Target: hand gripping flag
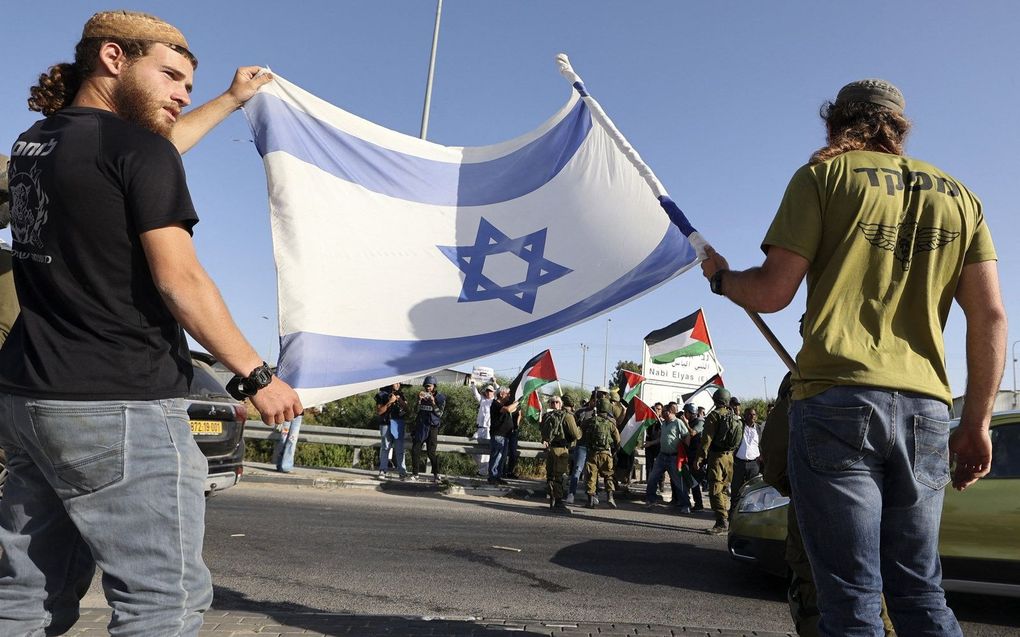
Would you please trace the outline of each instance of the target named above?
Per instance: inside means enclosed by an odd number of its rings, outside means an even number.
[[[557,375],[550,350],[544,350],[526,363],[519,374],[509,386],[510,393],[514,400],[520,403],[523,410],[523,417],[536,423],[542,412],[542,404],[537,390],[544,385],[557,380]]]
[[[699,310],[665,327],[650,333],[644,339],[649,351],[652,362],[656,364],[665,364],[670,363],[679,358],[699,355],[712,350],[712,345],[703,311]]]
[[[645,381],[645,377],[639,374],[626,370],[621,370],[623,378],[623,385],[621,393],[623,402],[628,402],[637,396],[640,389],[641,384]]]
[[[627,453],[633,455],[641,435],[646,429],[656,423],[658,419],[653,410],[636,396],[628,409],[628,417],[625,425],[621,433],[621,449]]]
[[[276,75],[244,107],[267,173],[271,222],[278,279],[281,352],[277,373],[297,389],[305,405],[321,403],[505,350],[592,318],[649,291],[695,265],[706,244],[591,96],[562,55],[559,66],[574,88],[567,103],[539,128],[516,139],[486,147],[446,147],[389,130],[334,107]]]

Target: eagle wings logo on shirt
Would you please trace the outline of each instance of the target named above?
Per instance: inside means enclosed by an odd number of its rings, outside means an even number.
[[[875,247],[893,252],[895,257],[901,264],[904,271],[909,270],[911,260],[914,254],[936,250],[950,243],[959,237],[960,233],[936,227],[918,227],[916,222],[904,221],[894,226],[877,223],[858,222],[858,228],[869,242]]]

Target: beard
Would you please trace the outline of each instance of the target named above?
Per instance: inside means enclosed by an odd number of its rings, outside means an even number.
[[[113,99],[117,114],[126,120],[137,124],[148,130],[169,140],[175,123],[167,121],[163,113],[163,108],[169,106],[178,111],[179,106],[173,101],[164,102],[155,97],[137,78],[137,74],[128,72],[117,86],[113,94]]]

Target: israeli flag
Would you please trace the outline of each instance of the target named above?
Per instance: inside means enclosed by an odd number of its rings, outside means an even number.
[[[277,76],[244,107],[267,172],[273,242],[278,275],[281,352],[278,374],[298,390],[305,405],[315,405],[508,349],[592,318],[653,289],[697,263],[701,241],[645,165],[614,128],[561,55],[561,70],[575,86],[566,105],[537,129],[510,141],[486,147],[446,147],[389,130],[337,108]]]

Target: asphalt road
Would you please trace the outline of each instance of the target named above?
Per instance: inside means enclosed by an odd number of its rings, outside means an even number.
[[[268,605],[291,612],[338,612],[379,615],[472,616],[630,622],[772,631],[791,630],[782,582],[729,559],[724,539],[700,533],[712,523],[709,515],[679,517],[666,508],[649,509],[624,503],[618,511],[576,509],[573,516],[553,515],[543,503],[496,497],[450,496],[251,484],[242,484],[209,501],[205,555],[216,585],[214,608],[264,611]],[[1014,600],[955,595],[949,599],[968,636],[1016,635],[1020,629],[1020,606]],[[85,606],[103,605],[95,584]]]

